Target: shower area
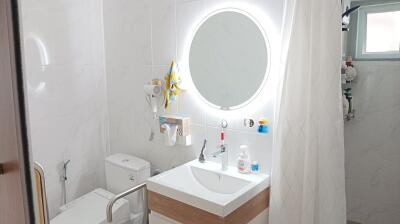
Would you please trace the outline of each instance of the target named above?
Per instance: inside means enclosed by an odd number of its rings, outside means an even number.
[[[400,223],[400,86],[400,54],[399,50],[400,38],[400,1],[383,1],[365,0],[348,2],[349,7],[361,6],[350,17],[349,31],[344,33],[344,68],[351,67],[343,78],[345,121],[344,131],[346,167],[347,217],[351,224],[395,224]],[[351,106],[346,100],[351,97]]]

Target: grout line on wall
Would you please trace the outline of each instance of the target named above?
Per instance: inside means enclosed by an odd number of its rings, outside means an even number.
[[[154,65],[154,56],[153,49],[154,51],[153,47],[154,49],[153,42],[153,9],[152,4],[153,6],[153,1],[149,1],[151,2],[149,7],[150,7],[150,37],[150,48],[151,64],[152,68]],[[153,68],[152,70],[152,76],[153,74]]]
[[[105,97],[105,115],[104,120],[105,124],[104,131],[106,136],[105,143],[105,157],[111,155],[111,150],[110,131],[111,123],[110,114],[108,106],[109,104],[108,89],[107,68],[106,57],[107,53],[106,46],[105,41],[106,43],[105,35],[104,14],[104,2],[100,2],[101,14],[101,31],[103,35],[102,36],[103,53],[102,62],[104,66],[101,66],[104,68],[102,68],[104,73]]]
[[[174,25],[175,41],[175,56],[174,60],[176,61],[177,60],[178,50],[178,36],[177,19],[177,0],[174,0]]]

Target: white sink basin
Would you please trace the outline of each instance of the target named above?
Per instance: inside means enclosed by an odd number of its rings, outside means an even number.
[[[200,184],[209,190],[215,192],[223,194],[231,194],[235,193],[241,189],[242,189],[247,185],[252,182],[246,180],[234,177],[204,169],[199,168],[194,166],[190,166],[193,175]]]
[[[256,195],[269,186],[269,175],[263,174],[244,174],[238,173],[236,167],[228,167],[228,170],[222,172],[220,164],[208,161],[205,163],[199,163],[196,159],[190,162],[153,177],[147,181],[147,186],[148,190],[158,193],[182,202],[204,210],[222,217],[226,216]]]

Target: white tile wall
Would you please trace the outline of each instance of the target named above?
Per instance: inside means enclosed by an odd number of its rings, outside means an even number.
[[[400,127],[400,61],[356,61],[355,66],[358,72],[357,80],[354,85],[353,92],[356,114],[355,119],[345,124],[346,177],[347,208],[348,219],[365,224],[386,224],[399,223],[400,217]]]
[[[150,133],[151,115],[146,103],[143,88],[144,83],[154,78],[161,78],[168,72],[171,61],[176,58],[178,63],[184,61],[185,43],[197,21],[208,12],[224,6],[250,5],[256,8],[272,21],[272,25],[267,32],[276,32],[280,30],[282,19],[284,1],[276,0],[227,1],[217,0],[137,0],[133,1],[125,0],[104,0],[104,16],[108,97],[108,102],[110,114],[110,149],[112,153],[123,152],[139,156],[150,161],[153,167],[165,170],[193,159],[197,157],[204,138],[209,140],[208,148],[209,152],[216,150],[220,118],[226,118],[229,122],[229,128],[226,132],[226,138],[229,150],[230,164],[235,165],[240,144],[249,144],[252,157],[260,162],[262,171],[270,172],[271,159],[272,135],[262,135],[257,133],[255,129],[247,129],[242,126],[243,118],[250,117],[256,119],[263,116],[268,118],[273,122],[274,88],[272,80],[267,83],[265,97],[254,103],[254,110],[247,110],[243,113],[228,112],[224,113],[206,109],[203,104],[197,102],[193,93],[190,89],[181,96],[179,101],[172,106],[170,111],[184,113],[190,115],[192,120],[192,135],[193,145],[189,147],[176,146],[167,148],[162,142],[162,137],[158,134],[151,143],[148,139]],[[278,74],[270,74],[271,80]],[[274,51],[273,57],[279,57]]]
[[[71,160],[68,171],[67,194],[68,201],[94,189],[105,185],[104,170],[104,157],[107,147],[107,104],[106,83],[104,65],[104,50],[102,19],[102,4],[95,0],[80,1],[63,0],[57,1],[45,0],[41,1],[33,0],[21,0],[22,19],[25,59],[25,74],[27,81],[29,118],[30,122],[30,142],[33,153],[33,159],[44,166],[50,217],[54,217],[57,213],[62,200],[62,191],[60,179],[61,163],[67,159]]]

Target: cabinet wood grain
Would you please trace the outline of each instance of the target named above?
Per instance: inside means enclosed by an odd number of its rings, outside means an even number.
[[[212,224],[246,224],[256,217],[256,216],[269,207],[269,201],[270,189],[267,188],[225,217],[221,217],[212,213],[203,210],[168,197],[148,190],[148,205],[150,210],[161,214],[178,222],[186,224],[205,224],[203,223]]]

